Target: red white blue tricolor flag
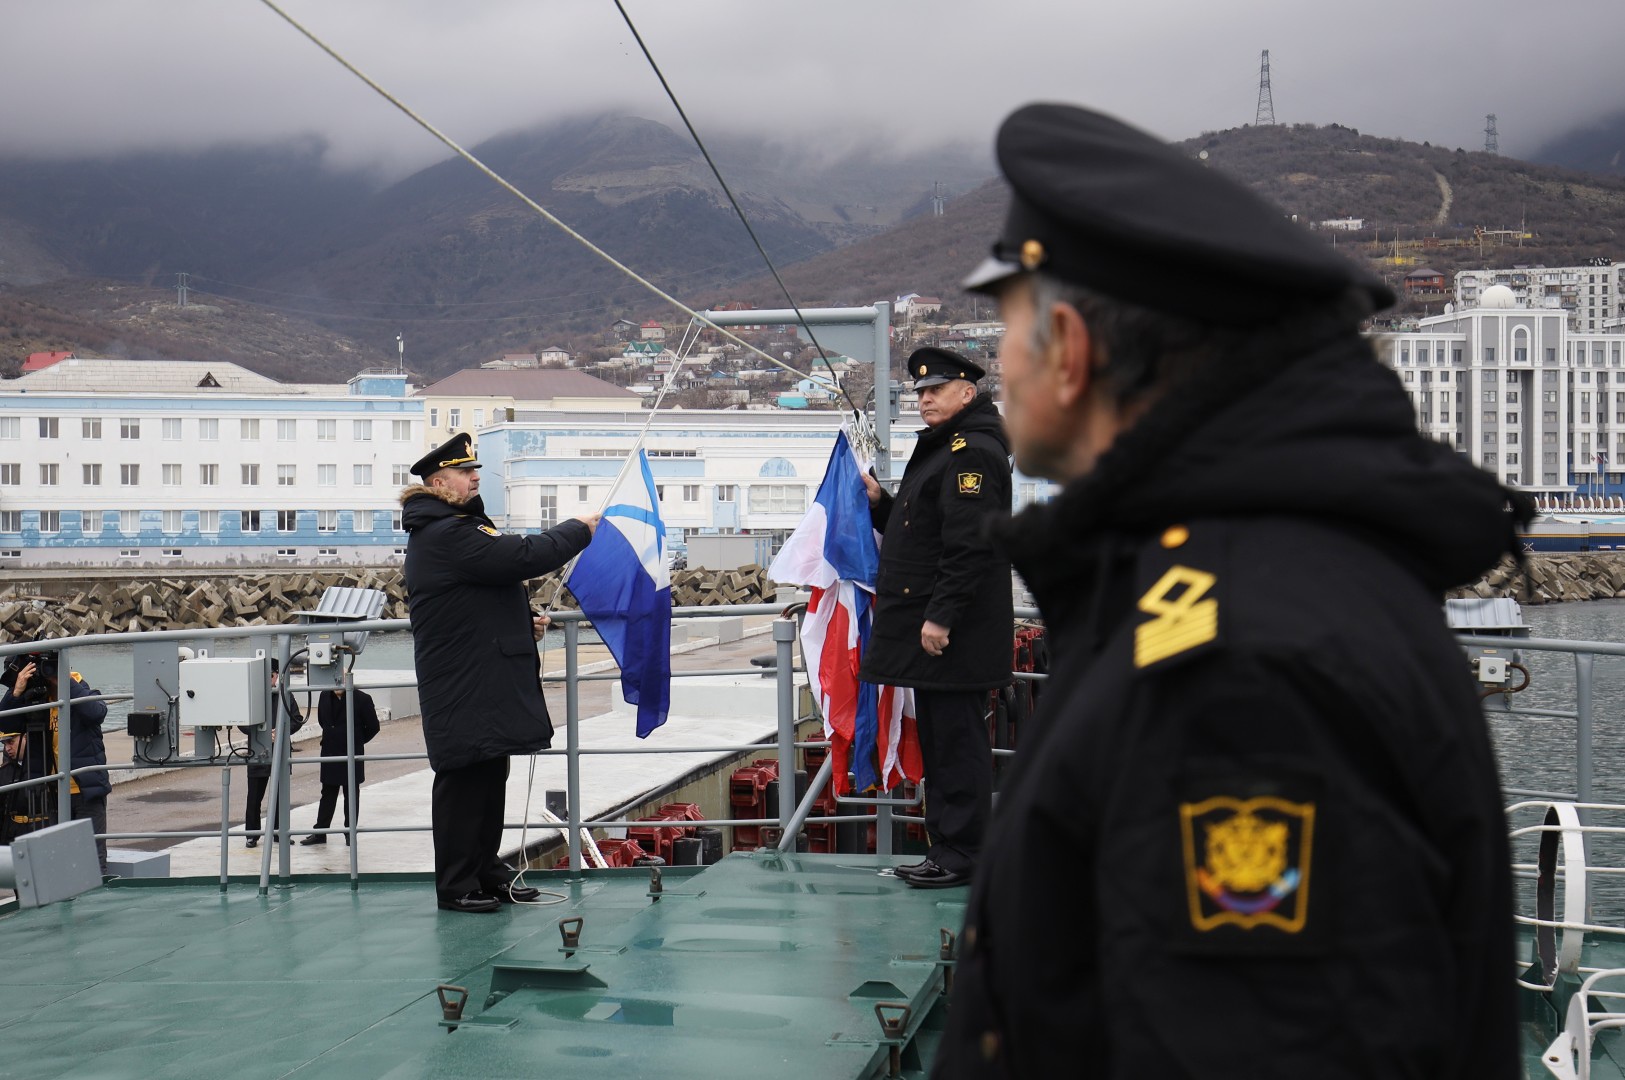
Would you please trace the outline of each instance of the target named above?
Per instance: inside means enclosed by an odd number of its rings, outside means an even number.
[[[593,540],[578,559],[566,583],[621,669],[623,700],[637,706],[637,736],[643,738],[666,721],[670,702],[670,661],[671,595],[664,526],[659,514],[658,493],[645,452],[640,449],[636,460],[619,481],[604,510]]]
[[[768,571],[772,581],[808,586],[811,596],[801,632],[801,644],[811,690],[823,714],[825,735],[830,739],[834,792],[844,794],[849,771],[858,791],[889,790],[905,780],[919,781],[922,771],[911,690],[860,682],[858,673],[871,633],[879,551],[862,474],[868,465],[858,459],[845,429],[839,434],[813,505],[775,558]]]

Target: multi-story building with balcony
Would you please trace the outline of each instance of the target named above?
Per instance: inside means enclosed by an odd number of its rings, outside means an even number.
[[[1499,284],[1510,290],[1517,306],[1534,310],[1562,310],[1568,313],[1570,329],[1577,331],[1599,331],[1625,325],[1625,262],[1574,267],[1524,267],[1459,271],[1455,276],[1455,298],[1460,307],[1477,307],[1485,290]]]

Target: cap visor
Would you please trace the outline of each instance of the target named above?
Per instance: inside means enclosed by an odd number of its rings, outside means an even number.
[[[961,287],[968,291],[986,291],[992,286],[1023,271],[1019,265],[992,257],[988,257],[961,282]]]
[[[918,378],[914,381],[913,387],[917,390],[947,383],[953,381],[950,377],[941,375],[935,375]]]

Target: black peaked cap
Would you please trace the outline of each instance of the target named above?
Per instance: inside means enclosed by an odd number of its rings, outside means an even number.
[[[985,376],[986,372],[980,365],[952,351],[933,346],[916,349],[910,356],[908,362],[908,373],[914,380],[913,385],[916,390],[960,379],[975,383]]]
[[[963,284],[968,290],[985,291],[1017,272],[1038,271],[1127,302],[1212,324],[1246,326],[1267,322],[1289,312],[1335,300],[1351,290],[1364,290],[1376,310],[1392,305],[1395,295],[1380,279],[1345,258],[1247,187],[1162,140],[1113,118],[1075,106],[1043,103],[1027,105],[1009,116],[999,129],[995,154],[1014,195],[1003,230],[989,258]]]
[[[411,468],[410,472],[424,479],[443,468],[476,469],[481,467],[470,434],[458,433],[449,440],[422,457]]]

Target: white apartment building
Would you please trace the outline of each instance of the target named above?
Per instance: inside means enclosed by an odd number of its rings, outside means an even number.
[[[1562,307],[1520,305],[1512,288],[1495,284],[1476,293],[1476,305],[1421,320],[1414,331],[1381,335],[1373,342],[1379,358],[1399,374],[1416,410],[1420,431],[1449,445],[1508,484],[1548,497],[1617,495],[1625,491],[1625,333],[1575,331]]]
[[[1499,285],[1511,290],[1516,306],[1537,310],[1566,310],[1569,314],[1569,328],[1578,331],[1598,331],[1625,325],[1625,263],[1616,262],[1610,264],[1569,267],[1525,267],[1460,271],[1455,276],[1455,295],[1458,306],[1465,308],[1479,307],[1484,290]]]
[[[349,565],[388,563],[404,552],[397,496],[424,444],[423,403],[408,396],[404,374],[362,373],[345,384],[285,384],[226,362],[156,362],[71,358],[0,385],[0,567]]]

